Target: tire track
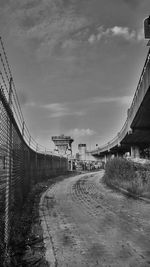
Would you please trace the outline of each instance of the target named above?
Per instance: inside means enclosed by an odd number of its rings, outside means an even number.
[[[135,200],[131,200],[103,186],[99,181],[100,176],[102,176],[102,172],[98,173],[81,175],[61,182],[48,189],[43,202],[44,216],[45,223],[50,236],[49,237],[53,254],[53,267],[65,266],[74,267],[82,266],[89,267],[100,266],[104,267],[108,266],[113,267],[135,266],[142,267],[146,267],[150,266],[150,258],[148,252],[143,250],[150,245],[150,239],[144,240],[146,236],[144,231],[140,233],[140,229],[144,222],[147,223],[147,230],[148,228],[148,219],[150,215],[145,215],[145,222],[141,220],[142,216],[146,211],[150,211],[149,206],[143,211],[144,204],[136,200],[137,208],[135,205]],[[138,216],[138,212],[141,211],[142,215]],[[54,200],[54,208],[51,206]]]
[[[92,216],[99,217],[100,217],[101,213],[101,212],[106,213],[113,214],[111,215],[119,217],[122,215],[123,217],[123,212],[121,215],[121,211],[115,210],[113,206],[109,203],[109,206],[105,200],[104,195],[99,192],[94,182],[90,181],[91,180],[84,177],[82,178],[81,178],[72,186],[71,191],[72,200],[78,203],[78,205],[82,205],[83,208],[86,209],[86,213],[87,213]],[[132,255],[133,254],[137,257],[137,261],[140,260],[144,261],[145,258],[142,253],[139,252],[134,246],[134,244],[131,245],[131,242],[126,242],[126,240],[122,240],[121,244],[125,249],[125,247],[129,249],[130,249]],[[124,218],[120,218],[123,224],[124,223],[129,226],[135,222],[137,227],[141,227],[141,225],[133,215]]]

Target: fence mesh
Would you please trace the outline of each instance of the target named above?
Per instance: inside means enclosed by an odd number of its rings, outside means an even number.
[[[1,38],[0,41],[1,45],[0,62],[1,62],[0,67],[0,266],[3,266],[4,261],[9,255],[9,246],[13,227],[15,223],[17,211],[21,210],[24,202],[32,185],[44,178],[56,175],[65,172],[67,169],[67,159],[47,152],[41,145],[41,148],[31,136],[26,126],[17,97],[11,72],[8,62],[7,56]],[[38,147],[38,153],[36,152]]]

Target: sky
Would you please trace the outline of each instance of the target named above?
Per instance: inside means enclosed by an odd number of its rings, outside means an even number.
[[[127,114],[127,110],[130,106],[146,57],[148,51],[147,42],[144,38],[143,31],[143,21],[145,17],[149,16],[150,10],[150,0],[30,0],[0,0],[0,34],[3,39],[7,53],[23,114],[27,125],[34,139],[49,149],[54,149],[50,136],[63,134],[68,135],[74,138],[73,150],[76,151],[78,143],[86,143],[89,150],[95,148],[96,144],[100,146],[109,141],[120,131],[125,121]]]

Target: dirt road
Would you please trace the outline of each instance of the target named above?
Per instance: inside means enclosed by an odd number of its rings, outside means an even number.
[[[46,250],[46,258],[49,263],[49,266],[72,267],[76,266],[79,267],[87,266],[91,267],[95,266],[110,267],[145,267],[150,266],[150,204],[140,200],[134,200],[110,189],[101,182],[103,171],[95,173],[84,174],[66,179],[49,188],[42,196],[40,204],[40,215],[44,234],[44,239]]]

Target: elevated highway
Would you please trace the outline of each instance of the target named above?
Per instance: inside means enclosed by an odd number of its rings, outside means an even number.
[[[146,148],[150,147],[150,49],[146,58],[146,59],[139,81],[138,85],[135,92],[132,103],[130,107],[127,112],[127,118],[122,128],[118,134],[114,138],[104,145],[97,148],[91,151],[91,155],[98,157],[108,156],[115,155],[121,155],[129,151],[131,157],[140,157],[140,151]]]

